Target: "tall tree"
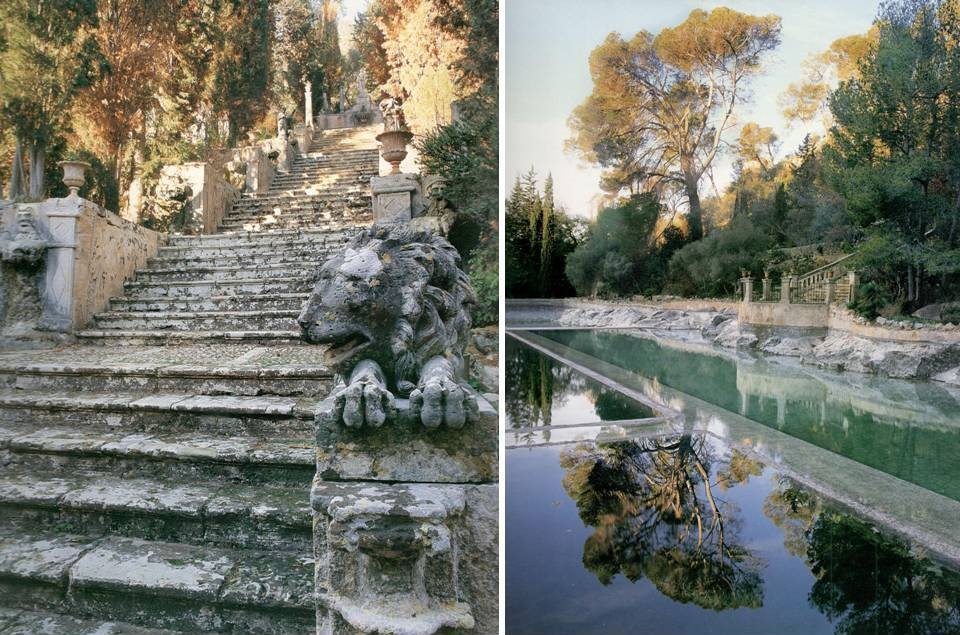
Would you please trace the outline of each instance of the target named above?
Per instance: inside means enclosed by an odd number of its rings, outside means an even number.
[[[762,69],[763,56],[779,44],[781,25],[779,16],[752,16],[721,7],[710,12],[695,10],[677,27],[664,29],[657,37],[643,30],[627,42],[614,32],[590,54],[590,69],[594,87],[592,94],[574,110],[569,123],[574,134],[569,146],[584,157],[601,165],[605,170],[605,187],[615,191],[626,189],[633,193],[671,188],[682,190],[686,200],[690,237],[697,240],[703,235],[699,184],[719,152],[725,132],[733,125],[733,114],[744,96],[747,82]]]
[[[56,136],[64,131],[70,104],[77,91],[90,84],[103,69],[103,59],[91,31],[97,24],[96,4],[94,0],[64,0],[60,2],[45,2],[38,0],[4,0],[0,5],[0,67],[2,74],[0,85],[0,114],[28,155],[30,180],[29,191],[30,198],[42,198],[45,193],[46,152]]]
[[[831,130],[831,141],[825,152],[835,185],[845,197],[852,219],[869,237],[864,254],[885,254],[877,265],[893,270],[894,294],[914,307],[935,296],[933,285],[949,286],[960,272],[960,155],[960,53],[957,46],[960,25],[955,2],[941,3],[924,0],[902,0],[884,4],[877,21],[879,36],[875,51],[861,62],[859,75],[841,84],[831,97],[830,107],[836,123]]]

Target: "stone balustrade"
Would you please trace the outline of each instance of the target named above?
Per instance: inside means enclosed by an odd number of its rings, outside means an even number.
[[[43,252],[36,262],[7,261],[3,263],[3,281],[0,305],[3,347],[26,346],[38,343],[58,333],[69,333],[85,325],[108,304],[110,298],[121,294],[125,283],[154,256],[165,241],[164,235],[128,221],[76,195],[33,203],[11,204],[2,207],[2,238],[4,242],[15,241],[23,223],[31,222]]]

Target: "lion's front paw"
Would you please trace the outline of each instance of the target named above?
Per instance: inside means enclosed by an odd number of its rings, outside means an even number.
[[[420,387],[411,392],[410,402],[414,410],[418,412],[422,423],[429,428],[435,428],[444,423],[450,427],[457,428],[462,427],[468,418],[468,414],[476,410],[475,398],[461,387],[458,383],[450,379],[442,378],[430,378]]]
[[[375,381],[360,380],[352,383],[335,394],[335,406],[338,414],[344,425],[356,428],[365,426],[379,427],[386,421],[394,406],[394,397],[392,393]]]

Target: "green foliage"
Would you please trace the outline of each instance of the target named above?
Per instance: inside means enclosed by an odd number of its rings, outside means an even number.
[[[684,238],[675,230],[664,234],[665,242],[659,243],[655,231],[663,211],[656,197],[650,194],[644,194],[600,211],[587,237],[567,259],[566,270],[567,275],[579,295],[624,296],[639,294],[653,294],[660,291],[667,263]]]
[[[748,217],[736,217],[726,230],[712,233],[702,240],[685,246],[677,251],[670,261],[668,282],[664,290],[682,295],[705,297],[730,296],[736,292],[736,284],[743,269],[756,274],[764,269],[766,251],[773,245],[770,236],[758,231]]]
[[[536,173],[532,170],[522,178],[518,179],[506,204],[504,233],[505,243],[505,276],[507,297],[568,297],[574,295],[574,290],[564,272],[566,259],[578,244],[578,237],[583,234],[582,221],[572,219],[560,208],[554,205],[552,190],[552,178],[548,176],[543,197],[538,193]]]
[[[494,0],[466,0],[459,2],[445,0],[438,2],[440,9],[436,26],[451,39],[458,39],[465,42],[463,53],[455,64],[457,88],[464,97],[457,103],[460,119],[434,129],[421,136],[418,143],[422,171],[444,177],[442,196],[452,204],[458,212],[467,216],[480,226],[492,224],[498,216],[499,190],[499,136],[497,36],[498,30],[498,3]],[[473,248],[469,245],[456,245],[460,248]]]
[[[861,61],[858,75],[841,84],[831,97],[830,107],[837,124],[831,129],[831,142],[824,155],[833,185],[845,198],[853,222],[880,243],[897,246],[883,275],[875,279],[892,296],[900,297],[911,308],[935,299],[960,293],[960,266],[941,256],[958,248],[960,215],[960,94],[960,52],[955,44],[960,25],[955,3],[939,3],[915,0],[900,0],[883,4],[877,23],[879,34],[877,44]]]
[[[849,308],[864,317],[870,320],[876,319],[880,314],[881,309],[888,304],[888,299],[885,292],[881,286],[874,282],[866,282],[858,287],[855,299],[849,304]]]
[[[472,312],[473,326],[477,327],[493,325],[499,323],[499,272],[496,243],[491,243],[470,258],[469,276],[477,297],[477,302],[474,306]]]

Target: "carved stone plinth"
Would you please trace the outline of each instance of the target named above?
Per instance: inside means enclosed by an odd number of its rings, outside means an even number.
[[[400,223],[409,221],[413,217],[415,200],[419,191],[419,184],[416,175],[401,173],[371,178],[374,218],[376,223]]]

